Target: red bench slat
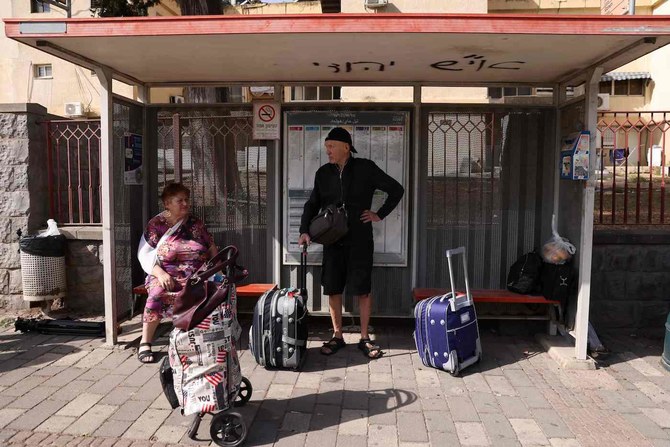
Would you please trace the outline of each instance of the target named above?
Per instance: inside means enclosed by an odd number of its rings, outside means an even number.
[[[524,304],[528,303],[551,304],[555,304],[560,305],[560,302],[555,300],[548,300],[541,296],[526,295],[514,293],[503,289],[475,289],[471,291],[474,302],[485,303],[513,303]],[[443,295],[451,291],[449,289],[439,288],[415,288],[412,293],[415,301],[419,301],[434,296]]]

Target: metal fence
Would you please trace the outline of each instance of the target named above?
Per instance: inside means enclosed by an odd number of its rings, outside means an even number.
[[[158,155],[159,187],[178,178],[193,188],[197,199],[196,211],[213,224],[220,217],[228,228],[266,225],[266,148],[253,142],[250,137],[250,118],[246,116],[208,114],[199,116],[161,115],[158,125]],[[596,182],[597,186],[594,219],[595,225],[668,225],[666,179],[670,173],[665,150],[670,146],[670,112],[600,112],[598,118]],[[450,200],[479,198],[482,206],[474,211],[470,206],[459,210],[477,215],[483,222],[489,219],[489,208],[496,208],[495,193],[499,173],[495,171],[493,138],[504,138],[489,114],[455,116],[444,114],[436,117],[429,134],[436,138],[430,145],[449,147],[454,153],[441,156],[432,151],[428,160],[430,200],[427,204],[429,225],[441,225],[454,220],[471,220],[473,215],[445,215],[448,190],[454,195]],[[47,130],[47,154],[50,214],[61,224],[100,224],[101,193],[100,170],[100,120],[53,120],[44,123]],[[466,191],[461,193],[463,182],[467,185]],[[175,139],[175,129],[179,129],[179,137]]]
[[[666,188],[666,179],[668,175],[666,156],[666,149],[670,143],[670,112],[606,112],[598,114],[597,157],[596,173],[597,186],[594,217],[596,225],[661,225],[669,223],[666,214],[667,193]]]
[[[49,201],[50,215],[60,224],[101,224],[100,141],[100,120],[54,120],[45,122],[47,139],[47,151],[46,155],[48,171]]]

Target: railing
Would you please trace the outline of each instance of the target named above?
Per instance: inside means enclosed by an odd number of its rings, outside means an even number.
[[[45,122],[47,141],[47,151],[46,155],[48,172],[49,204],[49,214],[60,224],[97,224],[101,223],[100,140],[100,120],[53,120]]]
[[[670,147],[670,112],[606,112],[598,114],[597,154],[596,177],[597,185],[595,202],[594,223],[598,225],[662,225],[670,223],[666,213],[666,181],[668,174],[666,159],[666,148]]]

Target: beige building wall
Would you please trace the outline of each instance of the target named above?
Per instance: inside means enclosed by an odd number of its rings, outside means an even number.
[[[38,103],[47,108],[49,113],[64,116],[64,103],[69,102],[80,102],[86,116],[99,116],[99,107],[100,87],[96,76],[89,70],[75,65],[6,38],[3,31],[0,35],[0,103]],[[0,18],[67,18],[66,12],[52,6],[50,13],[30,13],[30,0],[1,0],[0,5]],[[72,0],[72,17],[90,17],[90,0]],[[38,64],[52,64],[52,79],[34,79],[34,67]],[[119,82],[114,81],[114,92],[125,97],[133,98],[133,87]]]
[[[440,0],[389,0],[389,4],[381,8],[366,8],[364,0],[341,0],[341,13],[472,13],[483,14],[487,13],[487,0],[454,0],[450,1]],[[373,85],[364,87],[342,87],[342,102],[413,102],[413,87],[377,87]],[[462,102],[475,103],[488,102],[486,88],[455,88],[431,87],[422,89],[422,102]]]

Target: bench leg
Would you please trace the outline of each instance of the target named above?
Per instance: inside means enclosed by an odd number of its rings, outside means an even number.
[[[547,331],[550,336],[554,336],[557,335],[557,329],[559,323],[562,319],[560,306],[557,305],[553,306],[548,306],[548,316]]]

